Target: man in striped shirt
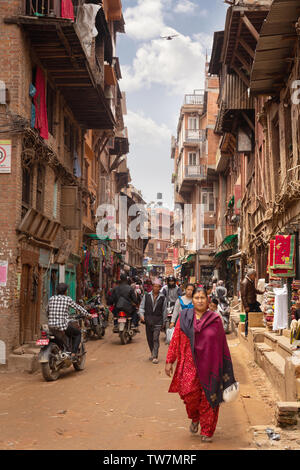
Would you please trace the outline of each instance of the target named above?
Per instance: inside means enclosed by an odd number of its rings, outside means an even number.
[[[68,309],[73,308],[78,311],[87,316],[90,314],[82,307],[74,302],[72,298],[66,295],[68,288],[68,284],[62,283],[57,286],[57,295],[52,296],[49,300],[47,309],[48,321],[48,325],[53,331],[58,340],[67,346],[65,335],[72,339],[72,355],[75,355],[81,340],[81,331],[70,323],[69,323],[72,318]]]

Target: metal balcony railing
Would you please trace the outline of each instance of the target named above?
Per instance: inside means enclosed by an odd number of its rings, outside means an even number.
[[[185,168],[185,178],[206,178],[207,174],[206,169],[204,165],[187,165]]]
[[[202,130],[196,129],[186,129],[185,132],[185,141],[190,141],[205,142],[206,138],[206,130],[200,129]]]
[[[185,105],[203,105],[204,103],[204,93],[202,94],[196,94],[188,95],[190,94],[185,95],[184,102]]]
[[[61,18],[62,4],[62,0],[23,0],[24,9],[23,9],[25,16],[50,17],[57,18]],[[74,14],[75,16],[78,6],[83,2],[80,0],[72,0],[74,8]]]
[[[61,17],[61,0],[24,0],[24,10],[26,16],[36,16],[41,17],[45,16],[56,17]]]

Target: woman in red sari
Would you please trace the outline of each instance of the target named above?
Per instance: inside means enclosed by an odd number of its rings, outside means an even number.
[[[197,434],[200,423],[202,441],[210,442],[215,431],[218,419],[219,406],[223,399],[223,390],[235,383],[230,354],[221,318],[217,313],[208,310],[208,299],[206,291],[202,288],[195,287],[193,294],[193,300],[194,308],[183,310],[180,315],[167,354],[165,372],[170,378],[173,373],[173,364],[177,359],[177,365],[169,391],[171,393],[178,393],[185,404],[188,416],[192,421],[190,427],[190,433]]]

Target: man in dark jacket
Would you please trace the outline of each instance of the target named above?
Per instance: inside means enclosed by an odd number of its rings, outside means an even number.
[[[245,326],[245,336],[249,335],[248,334],[248,312],[261,312],[260,305],[256,298],[256,294],[262,295],[264,292],[257,290],[255,286],[256,272],[254,269],[249,269],[246,276],[241,284],[241,293],[242,303],[245,310],[246,315]]]
[[[114,311],[113,309],[114,317],[114,331],[118,332],[118,325],[117,320],[119,311],[123,311],[132,317],[132,323],[133,327],[137,328],[139,318],[135,308],[138,306],[138,301],[134,290],[130,285],[129,287],[127,277],[125,274],[121,274],[120,279],[120,284],[112,290],[111,301],[114,306]]]
[[[149,293],[145,292],[145,294],[140,305],[139,314],[142,322],[145,322],[146,326],[146,332],[147,340],[151,354],[150,360],[155,364],[158,364],[159,339],[161,328],[165,321],[167,314],[167,298],[160,292],[161,288],[161,282],[158,278],[153,281],[153,290]]]

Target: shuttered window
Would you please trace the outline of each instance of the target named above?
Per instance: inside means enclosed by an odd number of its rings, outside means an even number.
[[[67,229],[79,230],[81,226],[81,208],[80,197],[77,186],[62,186],[61,191],[61,222],[63,226]]]

